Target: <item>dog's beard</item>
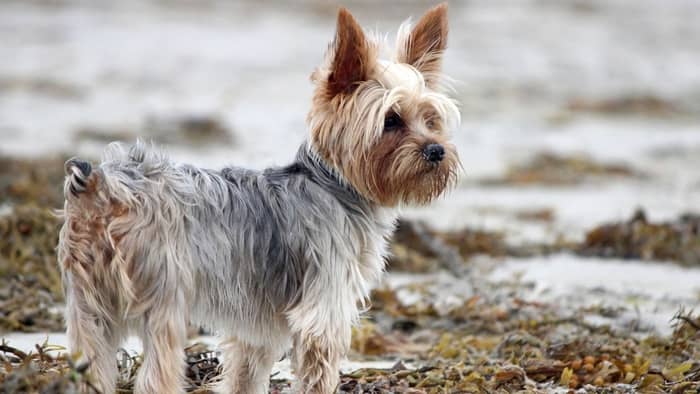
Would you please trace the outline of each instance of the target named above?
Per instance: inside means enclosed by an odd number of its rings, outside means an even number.
[[[423,148],[426,143],[426,138],[415,135],[397,135],[384,136],[368,153],[365,160],[356,160],[353,170],[359,174],[353,177],[354,183],[359,186],[370,199],[382,205],[393,206],[400,204],[410,204],[421,205],[426,204],[438,197],[455,184],[460,163],[454,146],[440,141],[445,150],[445,157],[440,162],[430,162],[424,157]]]
[[[422,205],[430,202],[441,195],[455,184],[457,177],[458,160],[453,147],[449,146],[446,150],[445,158],[437,163],[432,163],[424,159],[422,151],[411,149],[410,153],[402,155],[400,149],[390,171],[386,176],[386,182],[389,187],[389,192],[395,196],[401,203]]]

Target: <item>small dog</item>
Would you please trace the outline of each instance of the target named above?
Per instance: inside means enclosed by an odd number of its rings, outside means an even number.
[[[295,391],[305,393],[333,393],[339,380],[339,362],[349,349],[352,324],[357,320],[370,291],[383,272],[387,246],[400,205],[429,203],[455,183],[460,164],[455,147],[448,142],[449,133],[460,121],[456,103],[446,95],[440,67],[447,36],[447,7],[444,3],[428,11],[412,29],[406,22],[400,29],[393,60],[380,60],[381,41],[367,37],[352,15],[345,9],[339,10],[336,36],[322,65],[311,75],[316,88],[308,118],[310,138],[302,144],[292,165],[259,171],[230,167],[217,171],[172,163],[167,157],[141,143],[129,148],[110,143],[99,167],[74,158],[66,163],[64,219],[58,249],[67,302],[66,321],[70,346],[90,361],[89,368],[99,390],[113,393],[117,379],[116,351],[129,332],[140,336],[145,354],[135,384],[135,393],[180,393],[184,391],[186,328],[190,321],[224,334],[222,377],[216,390],[228,393],[267,393],[272,366],[292,344],[290,359],[297,378]]]

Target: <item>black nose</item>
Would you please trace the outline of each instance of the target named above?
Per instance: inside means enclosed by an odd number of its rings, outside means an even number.
[[[436,163],[442,161],[445,155],[445,151],[443,146],[435,143],[431,143],[424,147],[423,152],[424,158],[428,161],[432,163]]]

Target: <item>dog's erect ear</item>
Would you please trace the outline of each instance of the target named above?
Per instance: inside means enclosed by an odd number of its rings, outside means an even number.
[[[328,77],[328,89],[332,96],[341,93],[351,92],[358,82],[366,81],[369,71],[369,57],[370,49],[369,44],[361,27],[347,9],[341,8],[338,13],[336,36],[332,45],[333,49],[333,58],[330,73]]]
[[[447,10],[448,8],[447,3],[442,3],[428,11],[418,22],[410,33],[401,37],[398,43],[398,61],[402,63],[410,64],[422,73],[428,85],[437,81],[441,70],[442,56],[447,44],[448,25]]]

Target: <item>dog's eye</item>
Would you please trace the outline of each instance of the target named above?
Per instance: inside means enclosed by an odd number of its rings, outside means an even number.
[[[399,129],[399,128],[403,126],[403,122],[400,116],[394,112],[392,112],[386,116],[384,124],[384,131],[386,132],[395,131]]]
[[[426,128],[432,131],[436,131],[438,130],[435,130],[440,128],[440,119],[437,113],[431,111],[431,112],[425,114],[424,119]]]

